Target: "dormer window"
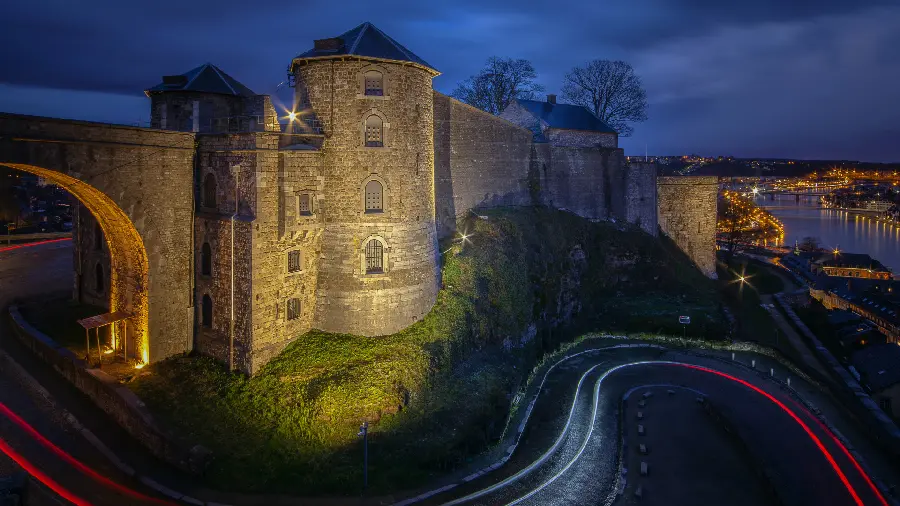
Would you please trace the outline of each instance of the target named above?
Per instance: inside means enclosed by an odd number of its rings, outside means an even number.
[[[378,71],[372,70],[364,73],[364,91],[366,96],[384,96],[384,85],[383,74]]]

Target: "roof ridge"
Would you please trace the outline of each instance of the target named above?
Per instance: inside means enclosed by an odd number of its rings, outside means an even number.
[[[373,28],[391,43],[392,45],[409,59],[414,61],[414,55],[410,54],[407,50],[394,40],[388,35],[372,24],[367,22]],[[415,59],[419,59],[417,56]]]
[[[373,26],[368,22],[364,22],[360,31],[348,52],[350,54],[354,53],[358,45],[361,40],[363,35],[369,26]]]
[[[241,95],[234,88],[223,75],[223,72],[218,69],[215,65],[207,64],[212,68],[227,87],[231,90],[233,94],[237,95]]]
[[[187,89],[199,76],[204,71],[204,67],[210,66],[211,64],[210,63],[206,63],[192,70],[196,70],[199,69],[195,75],[183,86],[182,87],[183,90]],[[191,72],[192,71],[188,71],[187,73]]]

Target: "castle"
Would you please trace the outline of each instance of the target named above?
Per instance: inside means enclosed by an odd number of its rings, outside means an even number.
[[[336,37],[314,41],[313,48],[295,57],[288,68],[296,107],[291,111],[277,111],[269,96],[256,94],[211,63],[181,75],[169,76],[145,92],[151,100],[152,128],[195,133],[193,219],[182,227],[193,245],[194,261],[189,267],[193,293],[193,341],[188,346],[251,375],[309,329],[370,336],[392,334],[420,320],[433,307],[440,284],[438,239],[458,235],[457,220],[474,209],[501,206],[549,205],[592,219],[634,223],[652,235],[662,228],[708,275],[714,272],[716,178],[657,178],[656,164],[626,161],[616,133],[585,108],[558,103],[552,94],[544,101],[515,100],[497,117],[432,90],[438,70],[368,22]],[[103,247],[102,230],[82,208],[75,219],[76,271],[98,274],[78,277],[76,291],[82,301],[106,304],[102,272],[109,272],[109,255]]]

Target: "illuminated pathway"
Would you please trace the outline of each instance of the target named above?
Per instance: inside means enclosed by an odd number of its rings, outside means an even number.
[[[694,398],[701,395],[706,403],[720,408],[741,440],[765,470],[768,481],[783,505],[891,505],[853,455],[824,424],[791,396],[785,388],[744,367],[724,361],[671,351],[633,348],[589,353],[571,360],[561,378],[549,386],[552,393],[539,397],[529,426],[509,465],[431,500],[427,504],[535,505],[688,504],[727,503],[728,487],[743,486],[761,487],[753,472],[733,477],[741,483],[722,483],[717,497],[693,497],[680,503],[652,493],[689,480],[704,480],[710,477],[692,475],[687,462],[692,460],[714,466],[726,460],[720,453],[734,450],[724,445],[696,458],[693,454],[710,436],[711,424],[698,424],[680,428],[690,437],[677,440],[657,440],[652,444],[670,446],[659,455],[678,453],[680,457],[663,460],[651,451],[645,458],[654,467],[649,476],[639,476],[640,469],[628,468],[621,480],[619,456],[637,453],[639,443],[648,440],[637,434],[638,422],[648,428],[684,424],[689,409],[701,410]],[[627,392],[633,392],[628,402],[646,404],[647,420],[624,419],[626,452],[620,453],[621,436],[618,411]],[[668,390],[691,401],[670,412],[653,411],[654,396],[667,395]],[[549,417],[540,418],[541,402],[547,412],[550,404],[561,402],[563,391],[571,410],[555,424]],[[637,500],[632,496],[638,482],[643,486],[644,499]],[[564,380],[578,387],[565,391]],[[766,504],[747,500],[741,504]]]

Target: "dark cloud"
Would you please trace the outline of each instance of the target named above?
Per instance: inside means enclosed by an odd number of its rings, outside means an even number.
[[[649,121],[638,126],[634,139],[622,140],[626,150],[677,153],[688,151],[735,154],[821,157],[820,152],[848,158],[900,159],[900,148],[891,139],[900,107],[898,60],[900,13],[894,0],[851,2],[844,0],[608,0],[601,2],[549,2],[545,0],[425,2],[417,0],[385,0],[378,2],[286,2],[282,0],[160,0],[149,3],[97,0],[86,3],[67,0],[35,0],[0,3],[2,61],[0,109],[46,111],[35,98],[44,92],[55,109],[77,116],[81,101],[84,118],[114,118],[118,109],[128,123],[145,104],[138,99],[142,90],[157,83],[163,74],[180,73],[210,60],[257,92],[272,94],[284,77],[290,58],[309,47],[313,39],[336,35],[362,22],[371,21],[442,71],[434,87],[449,93],[457,81],[477,71],[487,57],[497,55],[532,59],[548,92],[558,90],[565,71],[592,58],[623,58],[633,63],[645,82],[651,106]],[[107,111],[98,110],[104,94],[137,97],[132,99],[113,98]]]

